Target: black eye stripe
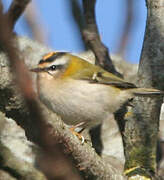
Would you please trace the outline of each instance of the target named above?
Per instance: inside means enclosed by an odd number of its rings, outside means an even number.
[[[56,52],[55,54],[48,58],[44,60],[45,59],[41,59],[39,62],[39,64],[42,64],[46,62],[52,62],[56,59],[66,54],[65,52]]]
[[[45,71],[54,71],[59,70],[63,68],[63,65],[52,65],[52,66],[44,68],[42,69]]]

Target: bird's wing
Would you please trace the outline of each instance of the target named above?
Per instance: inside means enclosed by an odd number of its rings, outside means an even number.
[[[136,85],[133,84],[125,81],[122,79],[116,76],[111,73],[104,71],[99,71],[93,70],[93,72],[88,72],[90,71],[85,70],[85,72],[80,72],[81,76],[83,73],[83,78],[79,78],[77,79],[85,80],[91,83],[101,84],[115,86],[115,87],[123,89],[136,88]]]
[[[113,77],[109,76],[109,74],[107,73],[100,72],[93,74],[93,84],[94,82],[94,81],[99,84],[103,84],[115,86],[115,87],[120,88],[126,89],[131,88],[136,88],[136,86],[134,84],[127,82],[122,79],[121,79],[116,76],[111,76]]]

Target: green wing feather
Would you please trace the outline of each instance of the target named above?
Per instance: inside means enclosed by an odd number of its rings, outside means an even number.
[[[83,80],[87,80],[91,83],[101,84],[114,86],[118,88],[123,89],[135,88],[137,87],[133,84],[122,80],[123,79],[118,79],[117,77],[113,77],[109,76],[109,73],[97,72],[95,72],[92,74],[93,75],[87,78],[83,78]]]
[[[77,69],[76,72],[71,75],[73,79],[78,79],[87,81],[91,83],[102,84],[107,85],[111,85],[121,89],[136,88],[136,86],[134,84],[127,82],[111,73],[110,73],[106,71],[100,67],[89,63],[86,61],[82,60],[78,60],[77,64],[75,65]],[[75,61],[72,62],[75,63]]]
[[[134,84],[127,82],[111,73],[106,71],[100,67],[89,63],[83,59],[80,58],[72,55],[70,55],[73,60],[69,65],[70,65],[70,67],[71,71],[67,71],[67,77],[70,77],[76,79],[87,81],[90,83],[102,84],[107,85],[113,86],[120,89],[132,89],[129,92],[133,93],[134,95],[141,96],[148,96],[148,97],[156,95],[164,95],[164,92],[156,89],[144,88],[137,88]]]

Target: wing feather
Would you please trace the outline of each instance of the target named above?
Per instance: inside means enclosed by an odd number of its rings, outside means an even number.
[[[112,77],[107,74],[109,73],[105,72],[106,73],[100,72],[96,73],[96,72],[92,74],[92,76],[84,78],[81,80],[86,80],[90,82],[91,83],[101,84],[114,86],[118,88],[125,89],[133,88],[137,88],[136,85],[135,85],[132,83],[127,82],[116,76],[115,77],[112,73],[113,76]]]

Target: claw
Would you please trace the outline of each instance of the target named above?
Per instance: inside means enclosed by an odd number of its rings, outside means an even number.
[[[75,129],[80,127],[85,123],[83,122],[80,123],[76,125],[71,127],[70,130],[72,133],[73,134],[80,140],[81,140],[82,145],[85,141],[85,138],[80,134],[83,130],[84,129],[83,127],[81,131],[80,129],[80,132],[75,131]]]

